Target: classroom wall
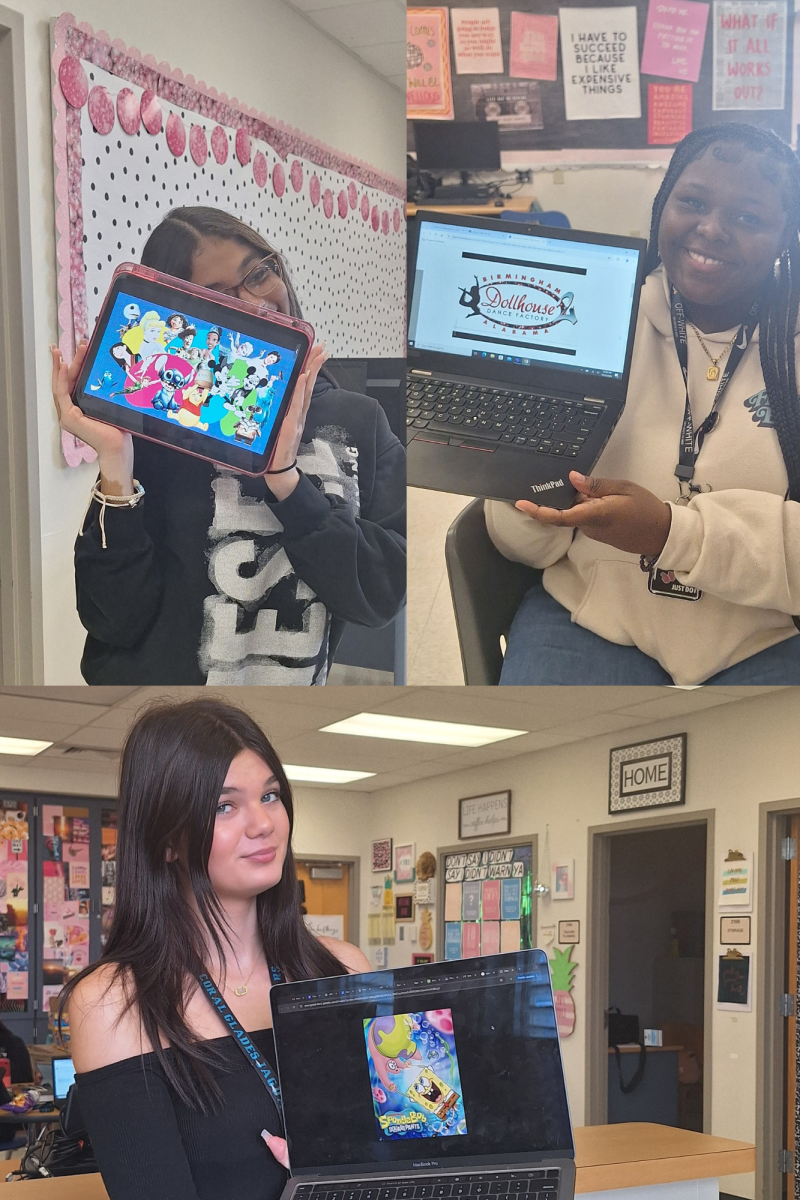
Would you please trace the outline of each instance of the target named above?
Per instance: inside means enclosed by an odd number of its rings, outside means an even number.
[[[405,107],[402,94],[278,0],[230,0],[223,8],[212,0],[197,0],[183,9],[165,6],[161,0],[81,0],[74,17],[183,71],[233,97],[395,177],[402,177]],[[63,462],[51,395],[48,344],[57,340],[51,101],[50,20],[60,12],[42,0],[12,0],[7,6],[25,18],[25,57],[33,255],[37,397],[36,410],[28,419],[38,421],[41,517],[45,684],[81,684],[79,661],[85,635],[74,608],[72,546],[97,469],[92,464],[70,469]]]
[[[371,836],[416,842],[416,853],[457,843],[458,798],[508,788],[512,789],[512,836],[538,834],[541,853],[548,825],[551,861],[566,857],[575,859],[575,900],[539,903],[539,927],[567,918],[582,921],[582,941],[572,956],[580,965],[575,975],[576,1029],[562,1046],[574,1123],[584,1122],[588,828],[611,823],[608,811],[609,748],[684,731],[688,734],[686,809],[660,810],[656,813],[715,809],[715,860],[732,847],[757,851],[759,804],[796,798],[800,807],[800,760],[793,751],[800,714],[800,695],[794,690],[769,695],[572,744],[375,793],[370,821]],[[756,1045],[757,1006],[755,996],[751,1013],[713,1012],[712,1053],[705,1066],[712,1071],[711,1133],[755,1141]],[[754,1178],[737,1175],[724,1189],[743,1196],[754,1196]],[[397,944],[389,949],[389,965],[407,965],[415,946]],[[752,972],[758,972],[757,910],[753,915]],[[368,905],[371,874],[362,872],[363,908]],[[636,818],[646,821],[646,814],[625,814]]]

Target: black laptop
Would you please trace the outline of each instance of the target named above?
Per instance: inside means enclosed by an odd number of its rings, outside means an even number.
[[[540,949],[356,975],[273,986],[270,997],[292,1174],[281,1200],[448,1200],[452,1197],[519,1196],[532,1200],[572,1200],[574,1192],[574,1149],[547,957]]]
[[[630,369],[646,246],[645,240],[505,221],[419,211],[409,315],[407,417],[409,486],[509,500],[528,499],[559,509],[571,506],[576,493],[568,478],[570,470],[591,473],[623,410]]]

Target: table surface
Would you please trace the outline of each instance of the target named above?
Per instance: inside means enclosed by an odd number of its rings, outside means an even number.
[[[14,1124],[23,1123],[37,1123],[58,1122],[60,1118],[60,1112],[56,1109],[46,1113],[32,1109],[27,1112],[15,1113],[0,1110],[0,1123],[10,1123]]]
[[[492,201],[488,203],[456,205],[437,205],[433,203],[418,204],[407,203],[407,216],[414,216],[418,210],[432,211],[474,216],[489,215],[496,215],[504,209],[524,212],[529,211],[534,199],[533,194],[523,197],[513,197],[502,200],[498,203]]]
[[[589,1192],[750,1172],[755,1169],[756,1149],[751,1144],[648,1123],[624,1123],[624,1124],[575,1128],[577,1168],[576,1193]],[[99,1174],[29,1182],[25,1195],[30,1200],[109,1200]],[[9,1188],[17,1185],[0,1183],[0,1197]]]

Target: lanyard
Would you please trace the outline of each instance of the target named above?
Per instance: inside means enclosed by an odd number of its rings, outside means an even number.
[[[249,1036],[239,1023],[208,974],[204,972],[197,977],[203,991],[221,1018],[229,1028],[242,1052],[258,1073],[264,1085],[270,1093],[280,1114],[282,1113],[280,1086],[275,1074]],[[284,983],[284,976],[280,968],[270,965],[270,973],[273,983]]]
[[[715,395],[711,411],[695,432],[688,392],[688,355],[687,330],[684,301],[675,289],[671,286],[671,318],[674,341],[685,384],[685,409],[679,444],[679,459],[675,469],[675,474],[679,481],[680,493],[677,503],[688,503],[692,493],[702,490],[692,483],[696,462],[706,436],[716,427],[719,417],[719,407],[728,382],[733,375],[750,341],[758,323],[757,303],[752,306],[746,322],[741,325],[729,355]]]

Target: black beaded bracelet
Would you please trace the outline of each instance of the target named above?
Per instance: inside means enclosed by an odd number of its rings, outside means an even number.
[[[644,572],[648,573],[652,570],[661,554],[655,556],[648,560],[642,553],[639,560],[640,569]]]
[[[285,473],[293,469],[297,466],[297,458],[288,466],[278,470],[272,471],[266,471],[264,475],[276,475],[280,474]]]

